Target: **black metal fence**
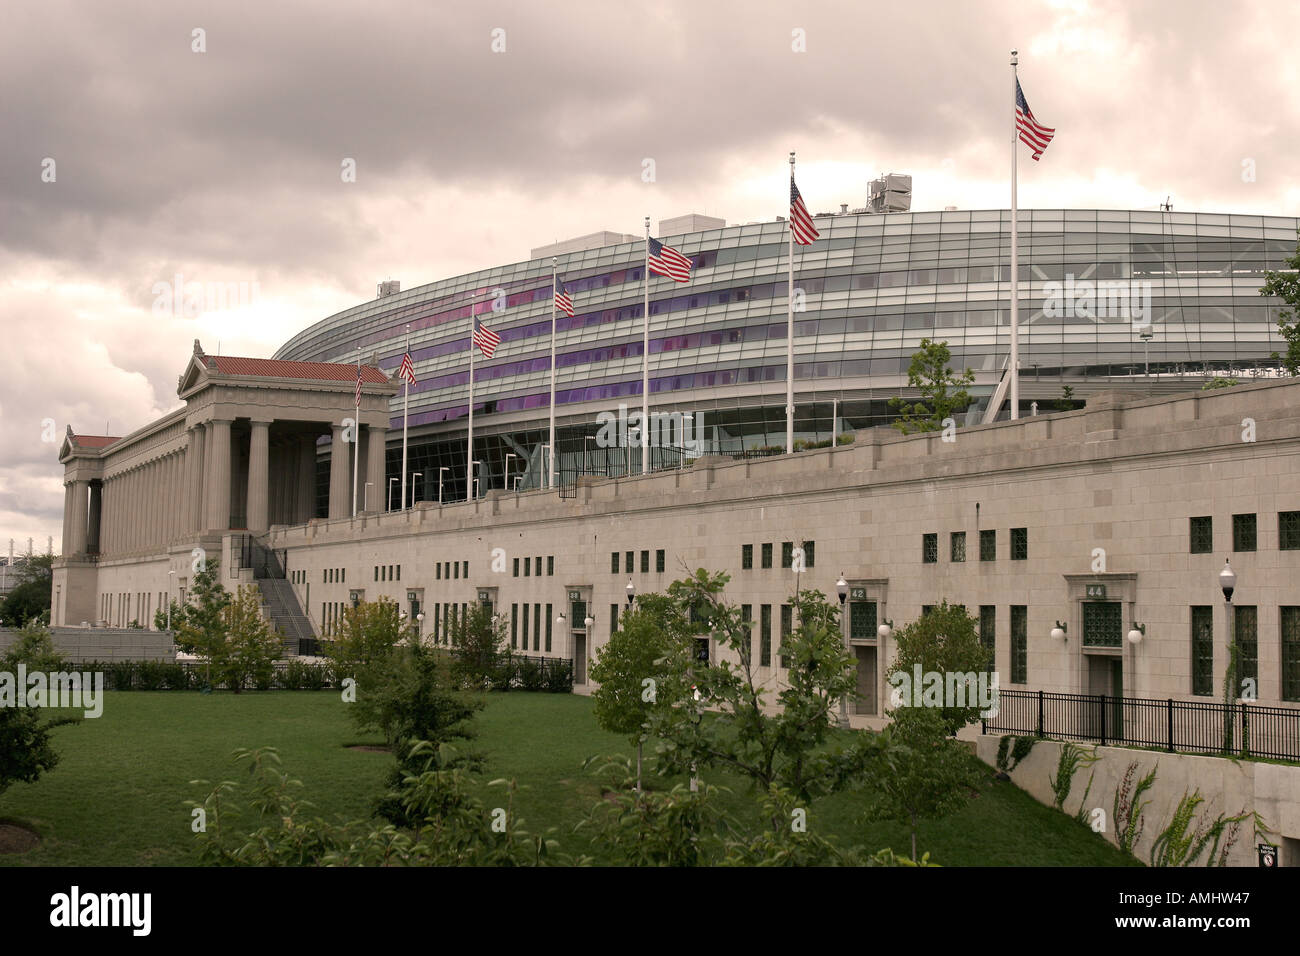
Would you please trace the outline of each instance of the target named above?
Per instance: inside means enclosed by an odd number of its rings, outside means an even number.
[[[1227,705],[1218,702],[1152,699],[1007,690],[999,690],[998,714],[982,721],[983,733],[1017,733],[1069,739],[1094,740],[1103,745],[1124,745],[1164,749],[1170,752],[1229,753],[1287,760],[1300,760],[1300,709],[1242,703]]]

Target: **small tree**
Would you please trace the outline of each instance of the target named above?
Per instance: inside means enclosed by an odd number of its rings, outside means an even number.
[[[1296,254],[1286,262],[1289,271],[1266,272],[1266,280],[1260,291],[1261,296],[1277,296],[1291,307],[1279,310],[1277,321],[1278,331],[1287,345],[1286,354],[1272,353],[1273,358],[1280,358],[1284,368],[1289,376],[1300,376],[1300,320],[1294,310],[1300,309],[1300,242],[1298,242]]]
[[[607,731],[628,736],[637,747],[636,791],[642,790],[642,757],[648,722],[653,711],[660,706],[659,683],[668,681],[672,660],[682,660],[690,641],[688,622],[673,601],[664,595],[649,594],[640,596],[638,605],[624,613],[620,627],[599,650],[590,670],[590,677],[600,685],[592,695],[594,716],[598,724]]]
[[[57,765],[59,757],[51,745],[50,729],[61,724],[76,722],[76,718],[66,717],[44,720],[38,708],[14,706],[14,702],[4,702],[0,707],[0,795],[14,782],[35,782],[42,773],[50,771]],[[30,620],[23,628],[16,643],[0,659],[0,671],[15,679],[19,664],[25,665],[30,671],[55,672],[66,669],[66,660],[54,650],[48,629]]]
[[[24,563],[9,569],[8,574],[17,582],[5,599],[0,602],[0,620],[11,626],[21,627],[28,622],[47,623],[52,599],[52,555],[28,555]]]
[[[224,609],[231,603],[232,597],[221,583],[219,573],[220,561],[209,558],[202,569],[195,573],[186,605],[173,605],[174,610],[172,623],[175,631],[175,642],[182,651],[208,657],[224,640],[222,617]]]
[[[947,725],[940,711],[925,707],[907,707],[891,711],[892,722],[881,735],[886,741],[890,759],[887,765],[882,762],[871,777],[872,793],[866,814],[868,820],[885,819],[901,823],[910,829],[912,859],[917,861],[917,837],[920,820],[937,819],[962,809],[980,780],[966,747],[947,736]]]
[[[1053,403],[1056,411],[1071,411],[1074,407],[1074,397],[1072,385],[1064,385],[1062,388],[1062,396]]]
[[[486,604],[475,604],[448,629],[453,649],[452,678],[457,686],[482,690],[489,686],[500,677],[502,659],[508,657],[505,615],[493,615]]]
[[[895,632],[897,655],[886,676],[887,682],[898,673],[914,682],[918,664],[922,675],[938,672],[947,686],[947,674],[981,674],[990,664],[990,651],[979,639],[976,619],[969,615],[962,606],[949,604],[945,601]],[[981,708],[977,703],[963,707],[947,706],[940,708],[947,735],[953,735],[962,727],[978,719]],[[963,684],[964,692],[972,689]]]
[[[946,342],[936,342],[923,337],[919,350],[912,357],[908,375],[909,385],[920,392],[921,399],[915,403],[908,403],[898,396],[889,400],[890,407],[900,413],[900,418],[890,424],[904,434],[938,431],[944,427],[945,420],[968,408],[973,403],[965,387],[974,383],[974,372],[968,368],[959,377],[947,366],[952,356]]]
[[[269,683],[273,670],[274,661],[282,654],[282,641],[270,628],[262,615],[259,591],[255,586],[240,586],[236,598],[222,609],[223,642],[213,647],[212,663],[218,675],[235,693],[239,693],[246,681],[251,679],[257,684]]]
[[[1212,390],[1231,387],[1238,385],[1239,383],[1237,379],[1229,377],[1223,377],[1219,376],[1204,384],[1201,390]]]
[[[344,609],[334,640],[327,650],[327,655],[331,661],[335,680],[357,676],[358,671],[372,664],[386,660],[400,642],[412,636],[415,630],[409,625],[403,624],[397,603],[385,596],[373,602],[359,602]]]

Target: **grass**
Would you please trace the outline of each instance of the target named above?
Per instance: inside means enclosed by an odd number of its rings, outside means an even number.
[[[108,692],[102,717],[52,731],[61,764],[34,784],[15,784],[0,797],[0,820],[25,824],[40,833],[42,846],[22,856],[0,856],[0,865],[189,865],[195,862],[187,799],[201,800],[207,789],[189,781],[238,779],[229,753],[237,747],[277,746],[289,773],[304,783],[302,794],[327,819],[364,817],[393,759],[387,754],[347,749],[351,744],[379,742],[354,730],[337,691],[256,693]],[[592,717],[590,700],[582,696],[514,693],[490,695],[475,722],[479,734],[474,746],[488,758],[478,794],[490,808],[499,805],[503,790],[485,786],[494,777],[514,778],[524,788],[515,808],[532,834],[555,826],[562,849],[608,862],[602,847],[571,829],[600,798],[600,781],[581,768],[588,755],[633,754],[628,740],[599,730]],[[950,866],[1026,865],[1053,866],[1137,865],[1134,861],[1069,817],[1041,804],[1009,782],[997,782],[987,767],[985,786],[966,808],[948,819],[922,823],[918,846],[936,862]],[[907,851],[910,837],[900,824],[859,822],[861,795],[847,792],[815,803],[808,813],[809,830],[833,835],[839,843]],[[742,819],[757,820],[756,804],[744,779],[709,771],[706,780],[732,789],[726,807]]]

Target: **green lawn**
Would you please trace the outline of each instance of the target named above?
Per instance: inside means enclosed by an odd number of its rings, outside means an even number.
[[[286,769],[305,784],[302,792],[326,819],[363,817],[393,759],[387,754],[346,749],[349,744],[377,742],[355,732],[337,691],[202,694],[183,692],[108,692],[102,718],[55,729],[55,747],[62,759],[58,767],[34,784],[15,784],[0,797],[0,819],[26,824],[41,833],[42,846],[22,856],[0,856],[0,865],[188,865],[194,861],[187,799],[201,800],[207,790],[188,781],[234,779],[238,770],[228,757],[236,747],[279,747]],[[525,787],[516,810],[531,833],[558,826],[562,849],[603,859],[602,849],[571,828],[599,798],[600,782],[581,768],[589,754],[632,754],[628,741],[600,730],[592,720],[590,700],[580,696],[512,693],[491,695],[475,722],[480,734],[474,746],[488,757],[483,780],[512,777]],[[1122,865],[1136,863],[1072,819],[1043,806],[1011,784],[993,780],[990,769],[985,789],[960,814],[922,827],[919,848],[943,865]],[[908,851],[909,837],[901,825],[859,823],[860,795],[842,794],[815,804],[807,817],[810,830],[834,836],[839,843]],[[710,773],[706,780],[734,789],[727,807],[739,816],[756,820],[754,802],[741,779]],[[502,791],[483,785],[479,795],[491,808]]]

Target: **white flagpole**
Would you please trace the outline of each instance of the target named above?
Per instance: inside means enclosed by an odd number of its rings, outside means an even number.
[[[1018,246],[1017,223],[1017,151],[1018,133],[1015,112],[1017,105],[1017,51],[1013,49],[1011,57],[1012,74],[1013,122],[1011,179],[1011,211],[1010,228],[1011,232],[1010,263],[1010,348],[1009,355],[1010,393],[1010,418],[1016,421],[1019,417],[1019,383],[1018,378],[1019,360],[1018,337]]]
[[[642,415],[640,426],[640,433],[643,459],[642,464],[642,474],[649,474],[649,423],[648,400],[649,389],[648,368],[649,338],[649,261],[650,217],[646,216],[645,221],[644,317],[643,330],[643,392]]]
[[[547,468],[548,472],[548,488],[555,489],[555,473],[556,453],[555,449],[556,435],[555,412],[556,388],[556,328],[557,316],[556,297],[558,288],[556,284],[558,257],[553,257],[552,284],[553,288],[552,303],[552,323],[550,349],[549,443]]]
[[[358,398],[356,405],[356,412],[353,433],[354,440],[353,461],[352,514],[355,518],[357,511],[357,481],[359,458],[360,428],[360,403]],[[358,378],[360,378],[361,360],[361,347],[357,348],[357,362]]]
[[[405,510],[406,506],[408,454],[408,440],[407,425],[409,402],[409,380],[404,375],[404,404],[403,427],[402,462],[401,481],[400,485],[401,491],[401,510]],[[404,360],[410,355],[409,324],[406,324],[406,340]],[[391,491],[387,495],[391,499]]]
[[[473,472],[473,417],[475,350],[477,346],[474,340],[475,319],[473,298],[471,296],[470,307],[471,329],[470,357],[469,394],[467,455],[467,484],[466,503],[470,502],[473,498],[474,477]]]
[[[793,339],[794,335],[793,304],[794,287],[793,282],[794,236],[793,222],[788,220],[789,232],[787,346],[786,427],[786,454],[793,454],[794,408],[794,389],[793,385],[794,363]],[[791,184],[794,180],[795,152],[791,150],[789,157]]]

